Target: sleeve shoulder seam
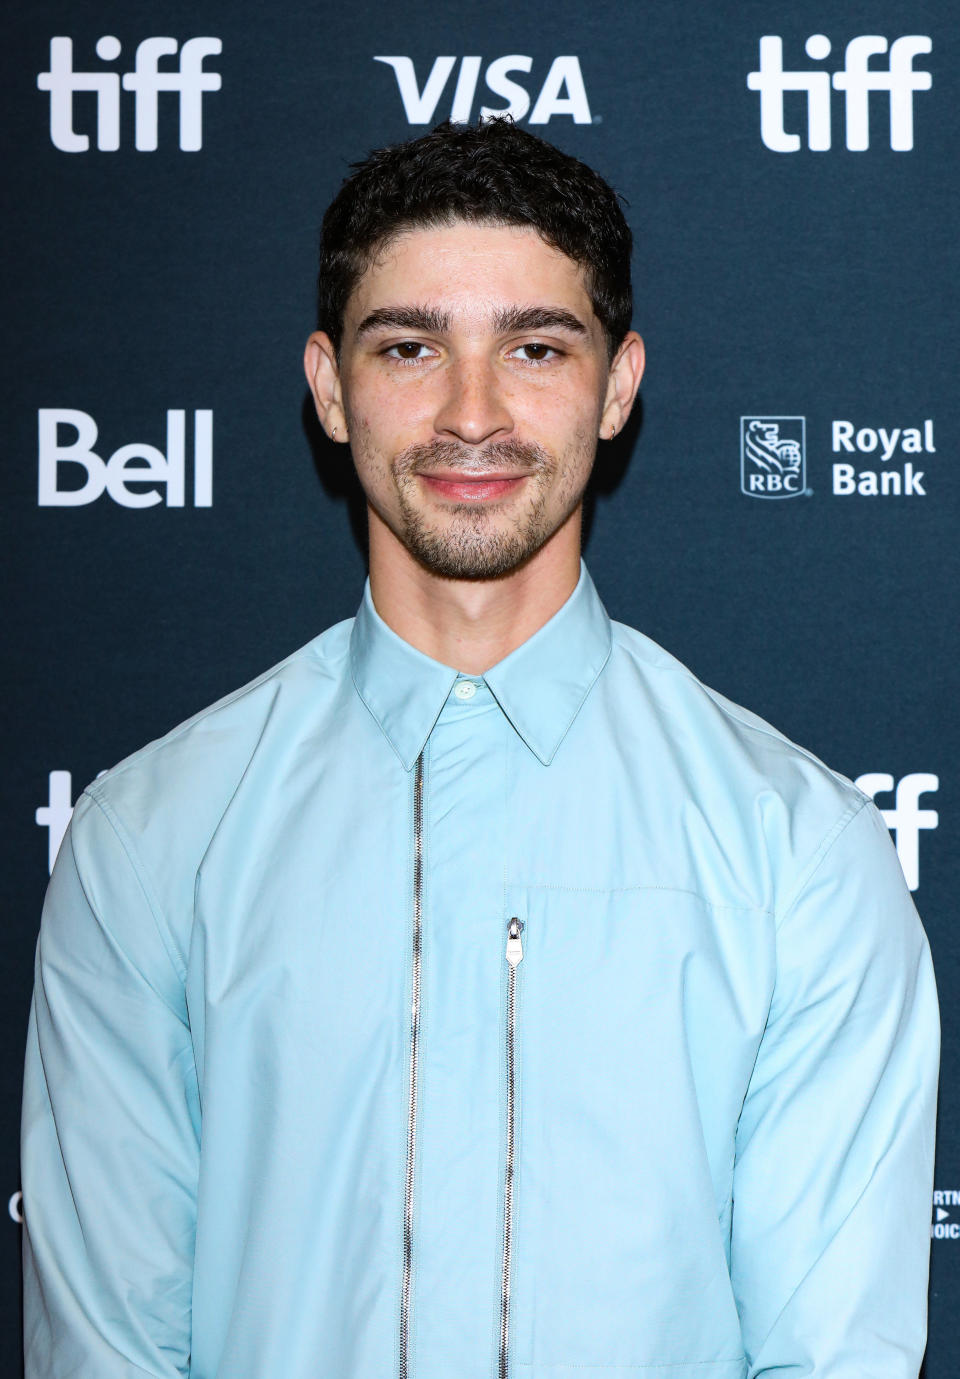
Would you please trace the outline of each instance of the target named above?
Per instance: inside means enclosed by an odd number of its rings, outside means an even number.
[[[873,802],[865,795],[851,803],[826,834],[802,871],[796,884],[775,921],[775,927],[778,931],[801,898],[805,890],[839,838],[866,807]]]
[[[178,980],[182,985],[186,979],[186,973],[172,945],[163,913],[150,879],[127,831],[111,805],[97,793],[88,787],[83,793],[97,806],[116,838],[133,871],[157,929],[164,950]]]

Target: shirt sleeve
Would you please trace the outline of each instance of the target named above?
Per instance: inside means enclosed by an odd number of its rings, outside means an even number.
[[[51,877],[41,921],[26,1053],[22,1137],[25,1379],[108,1379],[183,1376],[189,1374],[192,1279],[200,1129],[197,1083],[182,977],[147,881],[102,806],[86,794],[79,801]]]
[[[815,1375],[821,1379],[916,1379],[925,1345],[939,1031],[936,991],[928,945],[883,819],[873,803],[865,803],[825,843],[778,925],[775,993],[737,1131],[731,1254],[731,1269],[751,1378]]]

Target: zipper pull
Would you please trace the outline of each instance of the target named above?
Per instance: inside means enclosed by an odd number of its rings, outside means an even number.
[[[524,955],[520,935],[524,925],[517,917],[511,917],[509,924],[506,951],[506,958],[512,967],[516,967]]]

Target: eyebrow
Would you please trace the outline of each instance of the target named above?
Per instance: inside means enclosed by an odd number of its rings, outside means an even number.
[[[571,312],[563,308],[538,306],[520,307],[501,308],[493,317],[493,328],[498,335],[541,330],[558,329],[586,338],[589,334],[587,326]],[[365,316],[357,328],[356,338],[383,329],[396,329],[439,334],[447,333],[450,329],[450,314],[436,307],[414,305],[379,308]]]
[[[398,307],[382,307],[367,315],[360,323],[357,329],[356,338],[379,329],[395,329],[419,331],[436,334],[442,334],[448,331],[450,326],[450,319],[448,314],[436,308],[422,306]]]
[[[523,308],[515,307],[499,311],[494,317],[494,328],[500,335],[539,330],[560,329],[572,334],[587,337],[589,333],[587,326],[576,316],[564,308],[531,306]]]

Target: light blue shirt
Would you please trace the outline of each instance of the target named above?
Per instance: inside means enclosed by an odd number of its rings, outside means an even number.
[[[608,618],[584,564],[574,593],[544,627],[484,675],[463,675],[413,649],[377,616],[367,584],[357,617],[337,624],[266,674],[94,780],[79,801],[50,884],[40,933],[23,1114],[26,1379],[106,1379],[183,1375],[209,1379],[735,1379],[751,1376],[896,1379],[916,1376],[924,1345],[938,1038],[936,997],[928,947],[883,821],[864,794],[756,717],[719,696],[641,633]]]

